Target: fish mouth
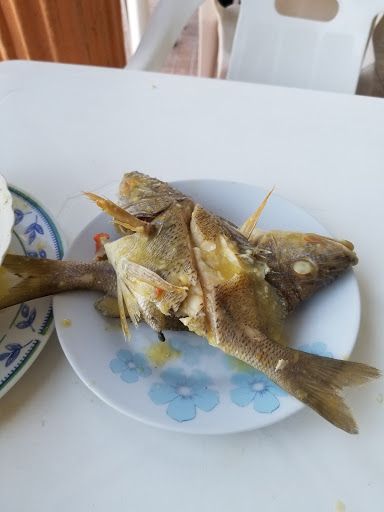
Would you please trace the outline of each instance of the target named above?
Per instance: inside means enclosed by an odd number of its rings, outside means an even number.
[[[343,253],[348,259],[351,263],[352,266],[356,265],[359,261],[357,256],[354,250],[354,245],[350,241],[341,239],[335,239],[330,237],[319,235],[313,234],[309,234],[305,236],[305,240],[309,242],[329,244],[330,243],[343,251]]]
[[[326,237],[327,239],[332,241],[340,247],[340,245],[343,251],[343,252],[351,262],[352,267],[353,266],[357,264],[359,260],[354,250],[354,246],[350,241],[341,239],[333,239]]]

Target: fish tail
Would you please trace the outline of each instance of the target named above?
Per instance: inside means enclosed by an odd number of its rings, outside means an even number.
[[[112,267],[106,262],[67,262],[56,260],[33,258],[16,255],[6,255],[0,270],[0,310],[30,300],[71,290],[81,289],[96,290],[111,292],[110,283],[116,282],[116,276]]]
[[[335,426],[349,433],[358,434],[358,427],[351,410],[345,403],[342,394],[344,388],[359,386],[381,376],[381,372],[375,368],[362,363],[334,359],[317,355],[294,351],[298,360],[294,369],[295,363],[289,368],[289,363],[284,370],[284,388],[298,399],[310,407]]]

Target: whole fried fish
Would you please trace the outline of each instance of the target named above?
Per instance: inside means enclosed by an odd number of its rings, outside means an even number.
[[[71,289],[87,288],[102,290],[107,295],[97,304],[100,311],[117,302],[124,332],[128,336],[127,312],[134,324],[143,318],[157,333],[166,327],[168,318],[180,322],[191,331],[206,337],[209,343],[259,369],[295,397],[311,407],[332,423],[350,433],[357,433],[357,425],[339,394],[344,387],[358,385],[379,376],[379,371],[363,364],[336,360],[301,352],[281,345],[278,341],[285,316],[306,298],[358,262],[351,243],[316,235],[276,231],[264,232],[256,228],[259,211],[238,229],[227,221],[212,214],[167,184],[139,173],[125,174],[120,186],[118,204],[89,194],[113,218],[122,237],[104,246],[109,262],[90,263],[50,262],[46,260],[27,260],[22,257],[6,256],[0,278],[0,308],[39,296]],[[27,282],[29,291],[21,293]],[[64,266],[69,273],[64,276]]]

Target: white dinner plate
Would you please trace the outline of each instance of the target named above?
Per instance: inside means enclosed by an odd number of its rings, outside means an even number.
[[[54,297],[54,310],[58,335],[64,351],[74,369],[86,385],[104,401],[129,416],[158,427],[190,433],[218,434],[243,431],[263,427],[282,420],[305,406],[285,393],[261,373],[244,365],[209,345],[206,340],[188,332],[165,332],[167,342],[162,344],[148,326],[140,324],[138,328],[131,328],[132,338],[128,343],[124,341],[119,319],[107,319],[94,310],[93,303],[101,295],[93,292],[72,292]],[[360,317],[360,301],[357,283],[351,270],[325,290],[321,291],[291,315],[286,325],[286,336],[291,347],[342,359],[350,354],[356,341]],[[266,195],[266,191],[253,186],[223,181],[190,180],[171,183],[176,187],[213,212],[226,218],[239,225],[256,209]],[[295,230],[329,235],[326,229],[304,211],[291,203],[273,194],[261,216],[259,226],[265,229]],[[117,236],[108,216],[101,213],[79,234],[66,255],[66,259],[91,260],[94,255],[93,235],[100,232],[108,232],[113,239]]]
[[[51,296],[31,301],[0,311],[0,397],[4,395],[20,378],[33,363],[47,342],[54,328]],[[56,259],[61,259],[63,255],[63,249],[61,239],[56,227],[51,218],[39,203],[32,199],[29,195],[10,187],[13,208],[15,217],[9,253],[25,255],[32,257]]]

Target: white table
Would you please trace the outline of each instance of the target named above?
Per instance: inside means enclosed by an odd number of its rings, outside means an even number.
[[[362,296],[362,326],[353,358],[384,368],[383,234],[384,100],[378,99],[174,76],[27,62],[0,63],[0,172],[13,184],[28,191],[40,200],[57,220],[67,244],[96,213],[91,204],[75,222],[81,189],[114,193],[123,171],[142,170],[165,180],[187,177],[223,178],[252,183],[268,188],[276,183],[276,192],[308,210],[336,236],[348,237],[354,242],[361,261],[356,269]],[[62,353],[55,334],[45,349],[21,380],[0,400],[0,509],[8,512],[29,510],[54,511],[158,510],[187,512],[201,510],[320,511],[334,511],[341,500],[347,512],[383,511],[384,453],[383,447],[384,405],[375,400],[384,390],[383,380],[347,394],[349,403],[353,406],[362,433],[354,437],[337,430],[308,409],[276,425],[248,433],[216,437],[183,435],[157,430],[126,417],[101,402],[79,380]]]

